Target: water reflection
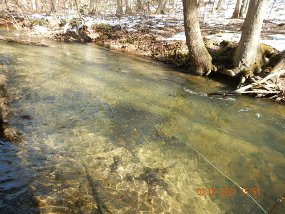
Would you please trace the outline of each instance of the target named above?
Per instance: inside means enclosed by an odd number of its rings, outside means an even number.
[[[206,79],[176,73],[160,65],[120,55],[89,45],[67,44],[52,44],[47,48],[3,44],[0,54],[9,54],[16,59],[11,69],[9,95],[14,100],[11,104],[14,113],[10,121],[10,125],[18,127],[25,137],[24,145],[11,149],[21,168],[29,170],[31,177],[30,182],[24,182],[24,192],[32,191],[32,198],[37,204],[39,212],[44,213],[194,213],[264,213],[249,197],[244,196],[238,188],[235,194],[226,191],[237,187],[204,159],[201,153],[214,165],[244,188],[248,188],[263,208],[269,210],[277,197],[285,192],[284,176],[285,132],[284,123],[285,107],[267,102],[241,97],[226,99],[206,97],[202,94],[214,91],[225,86]],[[9,196],[13,194],[13,187],[17,186],[17,178],[4,194]],[[281,205],[275,213],[283,213],[285,206]],[[16,179],[21,173],[13,169],[13,175]],[[19,203],[15,206],[19,209],[26,205]],[[3,157],[9,156],[9,152],[3,151]],[[0,205],[10,204],[9,199]],[[0,159],[1,168],[6,163]],[[29,119],[22,119],[24,115],[29,115]]]

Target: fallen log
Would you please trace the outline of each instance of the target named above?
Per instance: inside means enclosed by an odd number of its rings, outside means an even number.
[[[8,42],[11,43],[15,43],[25,45],[33,45],[37,46],[48,47],[48,45],[41,43],[37,42],[33,42],[24,40],[13,39],[11,38],[7,38],[0,36],[0,41]]]

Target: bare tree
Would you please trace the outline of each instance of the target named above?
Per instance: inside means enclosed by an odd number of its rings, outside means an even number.
[[[137,0],[136,3],[136,12],[143,12],[144,9],[143,8],[142,0]]]
[[[123,9],[122,0],[116,0],[117,5],[116,14],[117,15],[122,15],[123,13]]]
[[[41,3],[42,4],[41,0],[35,0],[35,7],[38,12],[41,12],[42,8],[42,7]]]
[[[95,12],[97,11],[97,1],[95,0],[89,0],[89,5],[90,11]]]
[[[219,11],[223,10],[223,7],[225,3],[225,0],[219,0],[217,5],[216,10]]]
[[[205,0],[198,0],[198,5],[199,9],[200,7],[204,7],[205,5]]]
[[[50,11],[52,12],[56,12],[56,5],[55,0],[50,0]]]
[[[168,0],[159,0],[158,5],[156,12],[158,14],[164,14],[165,12],[167,1]]]
[[[240,11],[239,17],[245,17],[248,9],[249,4],[249,0],[242,0],[242,3]]]
[[[258,57],[259,40],[263,22],[265,9],[266,9],[266,4],[268,0],[250,0],[249,7],[244,24],[242,33],[234,58],[234,66],[243,69],[254,69],[258,61]]]
[[[198,14],[198,5],[197,0],[183,0],[184,27],[185,27],[186,42],[189,50],[190,68],[190,70],[200,75],[206,74],[206,75],[210,73],[213,68],[212,61],[212,59],[208,51],[205,46],[202,35],[200,29]]]
[[[238,18],[239,17],[241,8],[242,0],[237,0],[234,11],[232,17],[233,18]]]
[[[126,9],[125,10],[125,14],[132,14],[132,11],[129,0],[125,0],[125,5]]]

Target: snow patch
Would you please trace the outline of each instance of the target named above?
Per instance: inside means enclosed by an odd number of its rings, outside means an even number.
[[[37,26],[34,26],[35,31],[39,33],[40,34],[47,34],[49,31],[47,27],[43,26],[35,25]]]
[[[285,35],[279,34],[275,34],[277,35],[271,35],[272,39],[261,39],[260,42],[261,43],[268,45],[280,51],[281,51],[285,50]],[[241,35],[240,33],[233,33],[230,32],[226,33],[221,33],[209,35],[204,38],[211,39],[213,39],[217,41],[217,42],[221,42],[224,40],[228,41],[239,42]],[[167,40],[182,41],[186,41],[185,32],[181,32],[171,37],[166,39]]]
[[[167,40],[183,41],[187,41],[186,40],[185,32],[181,32],[171,37],[166,39]]]

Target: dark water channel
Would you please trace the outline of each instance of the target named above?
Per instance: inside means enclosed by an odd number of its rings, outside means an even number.
[[[8,81],[12,112],[9,125],[17,128],[23,135],[24,142],[20,145],[0,142],[0,213],[263,213],[262,208],[268,211],[273,205],[276,199],[285,193],[285,107],[270,102],[243,97],[234,97],[229,99],[211,98],[202,94],[219,90],[225,86],[211,80],[177,73],[158,64],[112,52],[90,45],[50,43],[49,48],[1,43],[0,55],[9,74]],[[284,202],[273,213],[285,213]],[[243,194],[238,185],[246,189],[253,198]]]

